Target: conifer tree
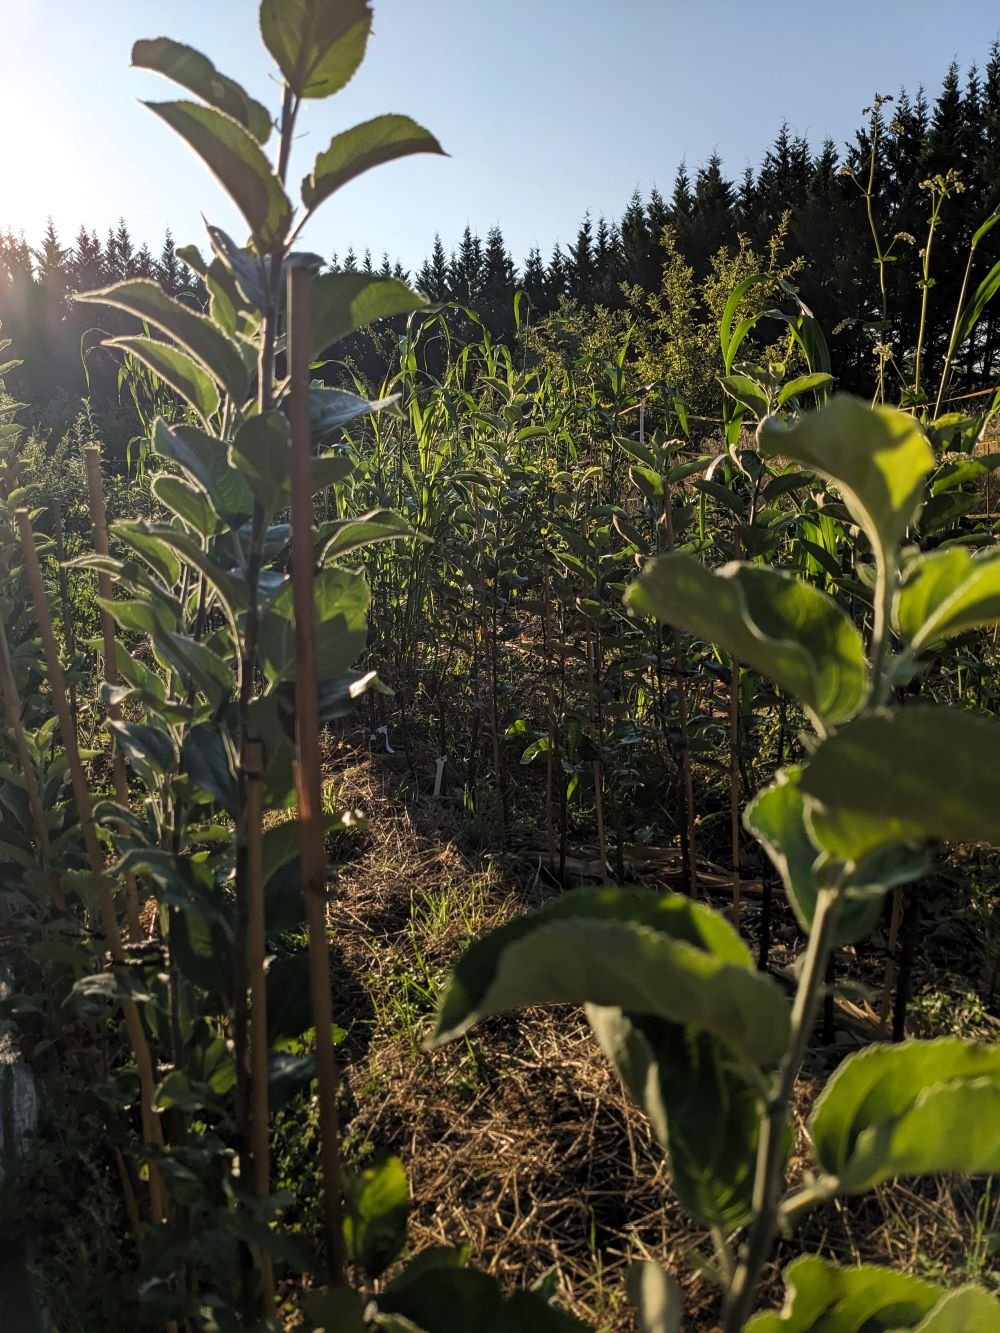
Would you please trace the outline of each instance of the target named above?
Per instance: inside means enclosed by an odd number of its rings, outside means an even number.
[[[417,285],[432,301],[439,302],[447,300],[451,294],[448,262],[440,234],[435,232],[434,242],[431,255],[423,264],[417,275]]]

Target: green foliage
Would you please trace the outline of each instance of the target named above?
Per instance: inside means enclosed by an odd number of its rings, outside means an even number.
[[[1000,1053],[994,1048],[946,1038],[934,1041],[910,1041],[898,1047],[873,1047],[847,1058],[823,1090],[808,1124],[819,1162],[844,1191],[861,1192],[893,1176],[950,1172],[1000,1172],[1000,1146],[995,1133],[1000,1102]]]
[[[627,1013],[654,1016],[675,1024],[694,1024],[722,1037],[740,1056],[766,1064],[778,1057],[786,1039],[787,1008],[777,987],[755,971],[748,951],[724,919],[678,895],[661,897],[609,889],[568,894],[531,916],[514,921],[471,947],[457,966],[441,1004],[434,1039],[438,1043],[460,1035],[485,1016],[535,1004],[575,1003],[619,1007]]]
[[[910,415],[890,408],[871,409],[859,401],[840,394],[820,411],[803,417],[790,427],[772,417],[763,423],[757,435],[764,458],[784,457],[833,479],[839,487],[852,517],[864,531],[882,562],[901,543],[923,499],[922,483],[934,464],[933,455],[922,431]]]
[[[992,1049],[957,1041],[871,1049],[846,1060],[820,1096],[810,1126],[822,1174],[801,1194],[782,1201],[791,1099],[833,948],[870,930],[886,890],[920,875],[929,839],[1000,842],[999,801],[990,778],[998,734],[995,722],[944,706],[884,707],[893,673],[890,618],[917,647],[991,620],[990,560],[944,554],[911,560],[904,583],[899,574],[901,544],[917,515],[934,459],[924,433],[908,414],[841,397],[790,424],[768,417],[757,432],[761,453],[823,474],[844,498],[845,514],[865,532],[876,558],[874,613],[869,646],[835,600],[792,574],[738,561],[711,572],[689,553],[672,552],[649,561],[625,593],[626,606],[709,641],[796,695],[819,734],[798,764],[782,769],[748,807],[743,822],[774,862],[801,927],[811,935],[789,1023],[782,1000],[768,1017],[769,992],[744,984],[720,917],[679,901],[608,890],[571,894],[490,934],[467,949],[442,997],[435,1040],[457,1036],[487,1014],[538,1003],[585,1002],[598,1039],[669,1154],[673,1190],[684,1207],[712,1233],[727,1286],[722,1327],[735,1333],[749,1318],[756,1280],[786,1206],[792,1215],[838,1191],[860,1192],[899,1174],[998,1170],[995,1129],[1000,1075]],[[812,1327],[825,1309],[824,1327],[858,1327],[851,1300],[866,1324],[892,1308],[881,1328],[904,1326],[890,1274],[843,1274],[812,1260],[788,1273],[793,1297],[783,1316],[760,1316],[753,1327]],[[666,1328],[675,1317],[671,1287],[654,1273],[635,1285],[645,1327]],[[631,445],[650,501],[670,504],[655,453]],[[739,341],[735,307],[759,281],[750,277],[737,290],[723,321],[723,353]],[[985,1308],[986,1293],[957,1294],[934,1317],[950,1328],[948,1311]],[[713,968],[691,967],[694,923],[699,944],[716,955]],[[822,379],[795,381],[783,404],[829,383]],[[702,483],[703,491],[742,513],[721,487]],[[749,1238],[737,1254],[726,1238],[743,1225]],[[931,1291],[926,1308],[913,1310],[913,1327],[941,1295]],[[753,410],[771,410],[766,393],[759,403],[743,395]],[[741,1032],[735,1020],[741,1008],[753,1031]]]
[[[844,1269],[816,1257],[802,1256],[785,1269],[789,1296],[781,1314],[759,1314],[747,1324],[748,1333],[806,1333],[819,1327],[832,1333],[842,1333],[863,1327],[872,1331],[918,1329],[923,1333],[957,1333],[961,1330],[984,1331],[994,1326],[1000,1311],[999,1303],[981,1288],[969,1287],[951,1291],[919,1278],[868,1265]]]
[[[682,628],[712,642],[793,692],[816,720],[834,722],[848,718],[860,708],[866,692],[866,670],[862,637],[835,601],[808,584],[780,572],[735,562],[710,572],[696,558],[674,552],[650,562],[628,592],[626,601],[631,610]]]

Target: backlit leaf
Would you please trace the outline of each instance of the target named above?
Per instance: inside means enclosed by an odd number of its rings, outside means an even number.
[[[215,109],[190,101],[145,104],[175,130],[203,160],[238,207],[262,252],[268,252],[285,237],[291,218],[291,206],[275,174],[254,137],[237,121]]]
[[[146,365],[193,408],[207,425],[220,407],[220,394],[212,378],[189,356],[174,346],[146,336],[131,336],[108,339],[104,345],[119,348],[135,356]]]
[[[398,279],[375,277],[361,271],[323,274],[312,283],[311,292],[312,350],[317,357],[349,334],[380,319],[409,313],[427,307],[427,300]]]
[[[809,392],[814,392],[819,389],[824,389],[832,383],[834,377],[830,374],[823,372],[814,373],[800,376],[786,383],[778,393],[778,406],[784,406],[794,398]]]
[[[261,0],[260,24],[263,40],[294,93],[300,97],[321,98],[335,94],[350,80],[363,59],[372,19],[369,0],[338,0],[337,4],[325,0]]]
[[[166,294],[157,282],[146,279],[136,278],[96,291],[77,294],[76,300],[106,305],[123,310],[152,325],[173,339],[180,347],[201,364],[230,395],[241,403],[246,393],[249,379],[243,359],[233,342],[210,320],[182,302]]]
[[[267,108],[249,96],[238,83],[221,74],[210,60],[197,50],[166,37],[137,41],[133,46],[131,59],[134,66],[151,69],[171,79],[227,115],[237,120],[263,145],[269,137],[272,126],[271,116]]]
[[[404,1168],[398,1158],[389,1154],[383,1154],[362,1170],[347,1174],[344,1184],[345,1207],[344,1236],[350,1258],[361,1266],[371,1278],[378,1277],[400,1254],[406,1242],[406,1226],[410,1203],[409,1189]]]
[[[317,157],[312,174],[302,182],[302,196],[304,204],[311,211],[345,184],[375,166],[406,156],[422,152],[442,154],[443,150],[435,137],[406,115],[382,115],[335,136],[328,148]]]
[[[635,1309],[640,1333],[680,1333],[683,1310],[683,1303],[679,1285],[674,1277],[653,1261],[631,1262],[627,1274],[627,1286],[629,1297]]]
[[[182,479],[163,472],[152,477],[151,490],[157,500],[201,536],[213,536],[221,521],[203,492]]]

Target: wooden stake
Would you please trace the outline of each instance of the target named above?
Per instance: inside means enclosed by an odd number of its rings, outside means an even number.
[[[288,281],[288,319],[291,443],[292,568],[295,641],[295,692],[297,751],[296,773],[301,871],[309,933],[310,984],[315,1031],[325,1228],[330,1283],[342,1284],[344,1257],[339,1150],[338,1072],[332,1040],[332,1011],[326,904],[326,859],[322,796],[317,672],[315,651],[314,550],[312,495],[312,452],[309,401],[311,350],[310,275],[303,267],[292,266]]]
[[[89,445],[84,450],[89,496],[89,501],[94,547],[98,555],[105,556],[109,554],[105,503],[100,466],[100,451],[98,445]],[[114,620],[106,607],[101,607],[101,618],[105,665],[104,672],[107,683],[113,687],[120,679],[117,664],[117,646]],[[139,898],[136,878],[131,874],[126,876],[126,916],[131,943],[141,943],[143,932],[139,912]],[[115,747],[112,766],[116,799],[120,805],[127,807],[129,803],[128,784],[124,755]],[[110,575],[103,570],[98,572],[98,590],[102,600],[111,601],[113,594]],[[108,718],[113,721],[121,720],[120,705],[108,703]]]
[[[678,704],[678,724],[680,733],[682,781],[684,790],[689,891],[692,897],[697,897],[699,893],[695,831],[695,816],[692,772],[690,758],[686,687],[684,679],[684,656],[680,633],[673,627],[671,634],[674,657]],[[675,540],[671,497],[668,485],[664,482],[663,513],[665,523],[668,551],[674,550]]]
[[[49,680],[64,745],[74,798],[87,857],[96,887],[106,946],[115,965],[124,965],[125,955],[117,923],[112,895],[96,833],[92,804],[67,696],[65,677],[62,670],[28,511],[22,508],[14,512],[19,529],[28,585],[35,603],[36,616],[48,670]],[[161,1147],[163,1142],[161,1123],[153,1108],[155,1082],[153,1062],[137,1004],[127,998],[123,1003],[124,1018],[139,1077],[141,1115],[144,1141],[151,1150]],[[150,1207],[154,1224],[166,1219],[162,1181],[155,1162],[150,1162]]]
[[[740,803],[739,729],[740,725],[740,668],[737,660],[732,658],[731,669],[729,722],[730,738],[730,811],[732,874],[732,919],[734,927],[738,928],[741,911],[742,888],[741,884]]]
[[[249,913],[247,939],[247,961],[251,999],[250,1053],[251,1081],[251,1117],[254,1188],[258,1199],[266,1199],[270,1193],[269,1172],[269,1050],[267,1020],[265,883],[262,836],[263,816],[261,781],[263,765],[262,747],[259,741],[247,741],[245,755],[248,800],[247,819],[249,886]],[[274,1316],[275,1292],[271,1257],[266,1249],[260,1247],[261,1291],[265,1319]]]

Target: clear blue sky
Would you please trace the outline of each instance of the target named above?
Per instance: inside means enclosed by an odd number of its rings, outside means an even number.
[[[570,243],[585,211],[617,217],[634,188],[669,190],[682,156],[692,169],[717,149],[731,177],[758,163],[783,119],[815,145],[827,134],[840,143],[851,136],[873,92],[896,93],[901,84],[935,93],[951,59],[981,62],[1000,31],[1000,5],[982,0],[839,0],[833,5],[790,0],[401,0],[374,0],[375,26],[366,61],[350,86],[331,101],[307,104],[292,172],[296,183],[333,133],[382,112],[407,112],[438,135],[450,158],[421,157],[383,167],[345,188],[312,224],[303,241],[323,254],[366,246],[415,266],[428,254],[436,229],[450,248],[468,223],[481,233],[499,223],[518,262],[536,242],[547,256],[554,242]],[[198,47],[269,106],[279,98],[270,62],[256,34],[256,0],[5,0],[0,55],[5,115],[0,221],[37,244],[49,213],[66,241],[82,222],[103,232],[124,214],[134,237],[157,248],[168,225],[179,243],[204,240],[200,215],[240,231],[227,199],[178,138],[136,99],[170,99],[174,85],[128,65],[132,40],[166,34]]]

